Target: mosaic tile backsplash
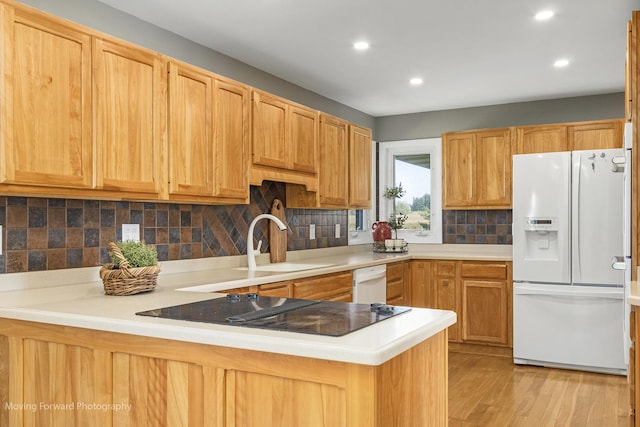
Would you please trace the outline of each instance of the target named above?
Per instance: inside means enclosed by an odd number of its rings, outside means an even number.
[[[512,244],[512,210],[475,210],[471,211],[457,210],[443,211],[443,243],[452,244]]]
[[[278,198],[286,204],[286,190],[284,184],[266,181],[261,187],[251,187],[251,203],[247,205],[200,205],[37,198],[0,196],[0,222],[3,226],[3,252],[0,256],[0,273],[7,273],[96,266],[109,262],[107,246],[110,241],[121,240],[121,224],[134,223],[140,224],[141,235],[145,242],[156,245],[160,261],[246,254],[246,238],[250,221],[261,213],[269,212],[273,199]],[[347,210],[292,209],[286,208],[285,214],[289,229],[287,249],[290,251],[343,246],[347,245]],[[443,221],[443,243],[511,244],[511,211],[445,211]],[[262,252],[268,252],[268,221],[261,221],[255,226],[254,241],[263,240]],[[309,224],[316,224],[316,239],[309,240]],[[334,238],[335,224],[340,224],[342,238]]]
[[[13,197],[0,196],[0,224],[4,225],[3,232],[3,253],[0,257],[0,273],[6,273],[96,266],[109,262],[107,244],[122,239],[122,224],[133,223],[140,224],[141,237],[145,242],[157,246],[159,261],[246,254],[246,240],[250,222],[259,214],[269,212],[273,199],[278,198],[286,204],[286,190],[283,183],[266,182],[260,187],[251,187],[251,203],[247,205],[201,205]],[[284,209],[289,229],[287,250],[297,250],[343,246],[347,245],[347,210]],[[262,252],[269,252],[268,237],[269,222],[264,220],[257,223],[254,234],[255,242],[262,239]],[[316,239],[309,240],[309,224],[316,224]],[[342,238],[334,238],[335,224],[340,224]]]

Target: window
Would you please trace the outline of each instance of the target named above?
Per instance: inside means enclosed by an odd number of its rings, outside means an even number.
[[[379,143],[380,163],[379,172],[380,176],[379,201],[379,219],[386,222],[395,210],[396,215],[406,215],[407,219],[397,237],[404,239],[410,243],[442,243],[441,186],[441,138],[437,138]],[[393,200],[385,199],[382,195],[387,187],[398,186],[401,184],[405,192],[404,197]]]

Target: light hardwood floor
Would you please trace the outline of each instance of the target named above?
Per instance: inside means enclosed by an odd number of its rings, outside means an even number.
[[[514,365],[510,356],[472,354],[458,351],[449,351],[449,427],[492,426],[528,426],[543,427],[547,426],[612,427],[630,425],[627,377],[566,370]]]

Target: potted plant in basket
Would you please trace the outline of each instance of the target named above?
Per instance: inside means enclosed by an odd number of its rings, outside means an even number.
[[[109,242],[109,253],[112,263],[103,265],[100,271],[100,276],[103,282],[105,293],[109,295],[131,295],[143,292],[152,291],[156,286],[157,277],[160,270],[158,263],[157,252],[154,246],[148,245],[141,241],[120,241],[116,243]]]
[[[400,182],[397,186],[387,187],[386,186],[382,196],[391,201],[392,205],[392,211],[389,217],[388,222],[394,233],[394,239],[387,244],[385,241],[387,246],[396,249],[402,248],[404,245],[404,239],[398,239],[397,234],[398,230],[403,228],[404,225],[408,218],[407,214],[398,214],[396,211],[396,199],[402,198],[406,191]]]

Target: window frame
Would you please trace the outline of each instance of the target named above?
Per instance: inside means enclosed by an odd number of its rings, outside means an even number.
[[[393,185],[395,172],[394,167],[394,156],[401,155],[430,154],[431,171],[431,230],[427,232],[411,230],[398,230],[398,237],[410,243],[429,244],[442,244],[442,144],[441,137],[420,139],[396,141],[387,141],[379,143],[379,191],[377,195],[379,218],[385,222],[393,210],[392,205],[393,201],[385,199],[382,195],[386,186]]]

